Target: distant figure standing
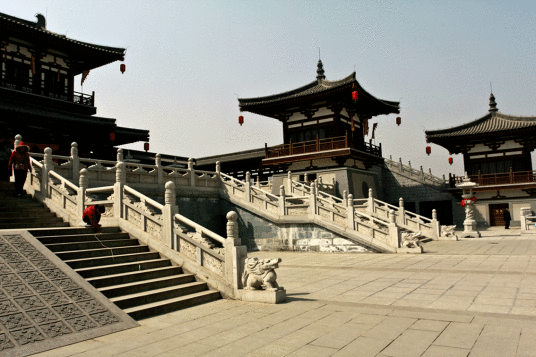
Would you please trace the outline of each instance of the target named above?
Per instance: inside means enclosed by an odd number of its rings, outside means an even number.
[[[509,229],[511,218],[510,211],[509,213],[509,208],[506,208],[503,212],[503,216],[505,223],[505,229]]]
[[[105,208],[104,206],[94,205],[95,206],[90,206],[84,210],[83,215],[83,220],[86,224],[86,226],[91,226],[95,229],[96,233],[100,233],[101,229],[101,225],[99,223],[101,218],[101,214],[105,212]]]
[[[4,143],[0,144],[0,167],[5,167],[9,162],[10,157],[12,153],[12,151],[8,145],[7,143]],[[1,171],[0,169],[0,181],[8,181],[10,176],[11,176],[11,171],[6,171],[2,169]]]
[[[30,163],[29,148],[24,142],[20,142],[14,151],[13,151],[9,160],[8,167],[9,171],[14,170],[15,182],[15,192],[18,197],[23,196],[23,190],[24,184],[26,180],[28,171],[32,172],[32,168]]]

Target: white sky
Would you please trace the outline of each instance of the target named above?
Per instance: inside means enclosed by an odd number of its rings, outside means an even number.
[[[413,167],[431,168],[434,174],[463,173],[462,155],[454,155],[454,165],[448,166],[448,151],[432,143],[432,155],[426,156],[424,130],[443,129],[479,118],[487,113],[491,80],[499,111],[514,115],[536,115],[536,63],[535,59],[536,1],[408,1],[153,1],[22,0],[3,2],[0,12],[33,21],[36,13],[46,14],[48,29],[78,40],[104,45],[127,48],[125,74],[120,74],[118,62],[92,71],[84,84],[84,93],[95,91],[98,115],[117,119],[117,125],[150,130],[151,151],[183,156],[200,157],[263,147],[282,143],[282,127],[279,121],[245,112],[245,125],[238,125],[239,109],[237,99],[269,95],[297,88],[315,80],[319,46],[327,80],[341,79],[356,70],[358,80],[365,90],[378,98],[401,102],[402,126],[395,126],[395,115],[375,117],[370,121],[379,123],[376,133],[376,144],[382,143],[384,156],[411,162]],[[137,143],[128,147],[142,150],[143,144]]]

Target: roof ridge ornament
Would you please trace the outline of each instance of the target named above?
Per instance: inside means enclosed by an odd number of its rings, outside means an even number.
[[[494,97],[493,93],[491,93],[489,101],[489,105],[490,107],[489,112],[496,112],[498,111],[497,104]]]
[[[325,80],[326,76],[325,78],[323,67],[322,60],[321,62],[320,58],[317,64],[317,77],[316,77],[319,82],[321,82],[321,80]]]

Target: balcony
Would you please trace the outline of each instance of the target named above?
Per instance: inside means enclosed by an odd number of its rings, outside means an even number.
[[[515,185],[508,188],[513,188],[531,186],[531,184],[536,184],[536,171],[520,171],[514,172],[511,168],[510,172],[489,174],[481,174],[469,176],[470,181],[478,183],[479,187],[494,186],[497,188],[497,186],[510,185]],[[449,183],[451,188],[454,188],[457,183],[461,183],[465,176],[456,176],[454,175],[449,177]]]
[[[6,71],[2,71],[2,75],[0,78],[0,87],[6,88],[12,90],[41,96],[78,104],[94,107],[95,92],[90,95],[74,91],[71,94],[65,93],[65,87],[62,87],[61,90],[54,90],[43,88],[36,89],[28,78],[19,80],[15,79],[9,79]]]
[[[265,159],[262,160],[264,165],[316,159],[323,158],[339,158],[352,157],[367,161],[377,161],[382,157],[381,144],[377,146],[371,143],[364,143],[357,147],[349,140],[348,136],[335,137],[302,142],[285,144],[271,147],[265,147]]]

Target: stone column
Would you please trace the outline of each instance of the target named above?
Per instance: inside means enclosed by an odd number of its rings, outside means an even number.
[[[310,192],[309,207],[309,213],[311,216],[311,218],[314,218],[315,213],[316,215],[317,198],[316,200],[317,194],[314,184],[313,186],[312,184]]]
[[[54,164],[52,158],[52,150],[50,147],[46,147],[44,151],[44,158],[42,172],[42,176],[41,189],[44,196],[50,198],[49,185],[50,180],[49,182],[48,172],[54,170]]]
[[[163,185],[164,183],[164,174],[161,159],[161,154],[158,153],[157,155],[156,153],[155,164],[157,172],[157,181],[158,185]]]
[[[126,219],[124,215],[123,208],[123,198],[124,194],[123,192],[123,188],[126,182],[126,164],[123,162],[118,162],[116,165],[116,181],[114,185],[114,217]]]
[[[440,235],[440,223],[437,218],[437,213],[436,209],[433,209],[432,212],[432,230],[434,237],[435,240],[439,239]]]
[[[396,215],[395,217],[395,212],[394,210],[390,210],[389,212],[388,210],[388,221],[390,245],[396,248],[400,248],[400,231],[395,221]]]
[[[308,183],[308,175],[306,172],[304,175],[304,184],[307,185]]]
[[[218,187],[222,188],[221,187],[221,168],[221,164],[219,160],[218,162],[217,160],[215,169],[216,175],[217,180],[218,178]]]
[[[405,225],[406,224],[405,219],[405,213],[404,200],[401,196],[401,198],[399,198],[399,207],[398,224],[403,225]]]
[[[195,187],[195,182],[196,178],[194,168],[194,163],[192,158],[189,158],[188,161],[188,168],[190,175],[190,185],[191,187]]]
[[[349,204],[348,201],[348,194],[346,190],[344,190],[343,193],[343,203],[347,208]],[[352,204],[353,206],[353,203]]]
[[[226,214],[227,221],[227,237],[225,241],[225,278],[228,284],[230,284],[234,289],[236,293],[238,289],[243,289],[241,279],[244,267],[244,262],[247,255],[247,247],[241,245],[241,240],[238,234],[238,225],[237,220],[238,216],[236,212],[231,211]]]
[[[16,149],[21,141],[22,141],[22,136],[19,134],[18,133],[15,137],[14,148],[12,149]]]
[[[80,170],[79,175],[79,187],[77,195],[77,209],[76,213],[78,217],[78,219],[82,219],[83,213],[85,209],[85,205],[86,191],[89,186],[89,182],[88,173],[87,169],[83,168],[85,169]]]
[[[174,226],[175,214],[177,213],[176,198],[175,187],[175,183],[169,180],[165,185],[165,203],[163,211],[163,228],[162,239],[164,244],[169,247],[173,249],[177,249],[176,244],[174,237]]]
[[[353,200],[353,195],[349,193],[347,200],[347,217],[348,221],[347,224],[349,229],[354,230],[355,228],[355,223],[354,225],[355,220]]]
[[[71,145],[71,152],[72,172],[72,178],[75,182],[79,180],[80,170],[80,160],[78,152],[78,144],[74,141]]]
[[[292,193],[292,173],[293,172],[289,171],[287,173],[287,186],[285,188],[291,195]]]
[[[282,216],[286,215],[285,214],[285,186],[283,185],[280,186],[279,206],[279,214]]]
[[[372,188],[369,188],[369,194],[368,199],[367,212],[371,215],[373,215],[375,211],[375,205],[374,201],[373,192]]]
[[[246,172],[245,183],[245,192],[244,197],[245,199],[248,203],[251,202],[251,174],[248,170],[248,172]]]
[[[117,162],[122,162],[124,161],[123,150],[124,149],[119,148],[117,151]]]

